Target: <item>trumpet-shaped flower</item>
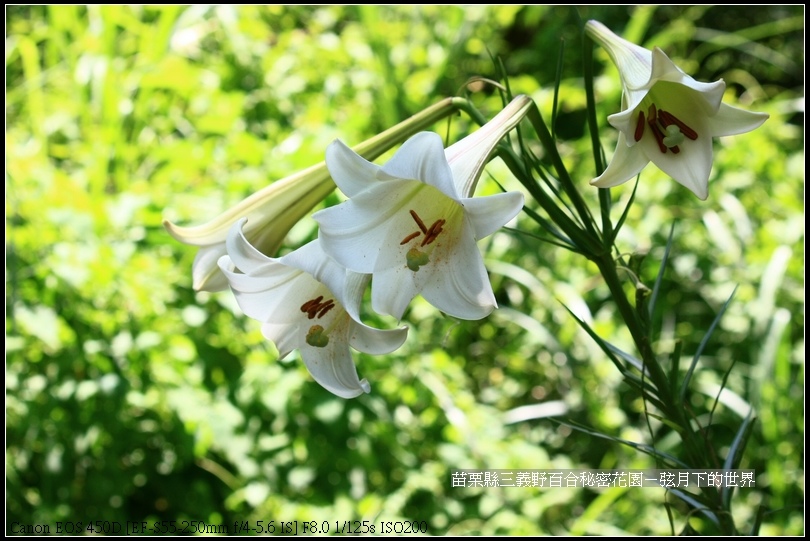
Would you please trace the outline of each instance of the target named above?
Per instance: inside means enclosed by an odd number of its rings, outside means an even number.
[[[338,187],[349,197],[348,201],[318,212],[313,216],[320,226],[320,237],[324,250],[341,264],[356,272],[372,275],[372,306],[375,311],[400,318],[411,300],[418,294],[443,312],[464,319],[479,319],[489,314],[497,305],[476,241],[489,235],[513,218],[522,208],[523,194],[511,192],[478,198],[470,198],[483,168],[496,145],[523,117],[531,104],[530,98],[521,95],[482,128],[445,150],[440,135],[426,132],[418,134],[406,141],[393,158],[382,167],[368,162],[337,140],[327,148],[326,163]]]
[[[659,47],[651,51],[621,38],[600,23],[592,20],[586,23],[586,32],[604,47],[619,70],[623,88],[622,111],[608,117],[608,122],[620,131],[617,146],[613,158],[605,171],[590,184],[603,188],[615,186],[634,178],[650,161],[704,201],[708,195],[708,181],[713,161],[712,138],[748,132],[758,127],[768,118],[768,114],[745,111],[722,103],[726,83],[721,80],[711,83],[698,82],[678,68]]]
[[[164,226],[175,239],[183,243],[200,247],[192,267],[193,289],[200,291],[216,291],[228,288],[228,282],[217,264],[218,259],[227,253],[225,243],[228,231],[239,218],[248,218],[244,233],[251,244],[263,253],[273,254],[280,246],[290,229],[335,188],[325,164],[321,163],[271,184],[235,205],[205,224],[184,228],[164,219]]]
[[[226,243],[228,255],[221,257],[218,263],[232,290],[240,307],[246,315],[261,322],[263,335],[274,342],[282,359],[294,349],[298,349],[309,372],[318,383],[331,392],[344,398],[351,398],[370,391],[368,381],[359,379],[349,347],[371,354],[389,353],[401,346],[407,335],[407,327],[389,330],[374,329],[359,322],[359,306],[369,277],[348,271],[325,254],[316,240],[278,259],[267,257],[250,244],[244,232],[245,219],[241,219],[231,228]]]
[[[265,254],[274,254],[280,246],[290,229],[328,195],[335,187],[325,163],[321,163],[273,183],[243,200],[208,222],[197,226],[183,228],[164,219],[163,225],[175,239],[183,243],[200,247],[192,268],[193,286],[195,290],[216,291],[228,288],[228,282],[217,264],[220,257],[226,254],[225,240],[232,225],[241,218],[249,218],[243,232],[251,244]],[[391,128],[356,146],[357,152],[373,159],[413,134],[456,110],[452,100],[448,98],[429,107]]]

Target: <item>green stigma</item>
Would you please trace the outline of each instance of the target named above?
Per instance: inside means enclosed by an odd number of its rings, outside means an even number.
[[[415,248],[413,248],[408,251],[406,255],[406,259],[407,265],[409,269],[415,272],[419,270],[421,266],[423,266],[429,263],[429,258],[428,254],[419,250]]]
[[[314,347],[318,347],[321,348],[326,347],[329,341],[329,337],[324,333],[324,328],[319,325],[313,325],[309,330],[306,337],[306,343]]]
[[[681,131],[677,125],[671,124],[664,129],[667,135],[663,138],[663,142],[667,147],[671,147],[682,144],[685,138],[685,136]]]

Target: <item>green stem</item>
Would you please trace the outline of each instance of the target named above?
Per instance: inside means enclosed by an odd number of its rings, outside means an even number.
[[[436,122],[462,109],[461,105],[468,102],[461,98],[446,98],[432,105],[390,128],[375,136],[353,147],[353,150],[371,162],[395,145],[405,140],[418,132],[431,126]]]
[[[507,166],[529,192],[529,193],[546,212],[553,223],[557,225],[573,243],[576,251],[591,259],[603,250],[597,237],[584,230],[558,207],[556,203],[539,185],[524,168],[520,166],[520,161],[511,150],[502,146],[499,150],[499,155]]]
[[[705,439],[693,429],[684,407],[679,403],[666,374],[656,358],[648,334],[626,295],[617,272],[615,263],[609,254],[602,254],[594,259],[611,293],[619,311],[638,349],[650,380],[656,388],[659,400],[664,408],[663,414],[679,428],[679,434],[683,443],[687,463],[696,467],[711,467],[710,461],[706,459],[704,451],[706,447]],[[736,529],[730,514],[723,504],[719,493],[711,487],[707,487],[703,489],[704,496],[713,504],[711,509],[716,515],[724,532],[736,535]]]
[[[598,121],[597,121],[594,89],[593,62],[593,48],[590,40],[583,34],[583,50],[584,82],[588,114],[587,117],[593,153],[596,175],[597,176],[601,175],[605,168],[602,158],[601,149],[601,143],[599,136]]]
[[[587,106],[587,116],[596,174],[597,177],[604,172],[605,166],[602,157],[601,145],[595,103],[593,65],[593,48],[591,40],[583,33],[583,53],[584,83]],[[603,189],[599,188],[599,197],[602,222],[603,239],[607,248],[612,244],[614,235],[613,228],[610,218],[610,188]]]
[[[552,136],[544,122],[541,113],[534,102],[528,111],[527,116],[532,124],[543,146],[551,160],[563,189],[570,198],[588,233],[594,237],[600,236],[594,225],[593,217],[570,176],[557,149]]]

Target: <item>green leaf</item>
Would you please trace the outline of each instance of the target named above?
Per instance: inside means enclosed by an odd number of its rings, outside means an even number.
[[[700,343],[682,384],[679,395],[681,402],[685,402],[686,394],[693,373],[703,351],[708,343],[714,330],[719,323],[722,317],[734,296],[736,289],[736,287],[728,299],[724,304],[713,321]]]
[[[752,411],[749,414],[740,426],[736,434],[723,465],[723,470],[730,470],[737,469],[741,462],[743,454],[754,425],[755,417]],[[722,496],[724,507],[730,510],[731,502],[731,497],[733,493],[733,486],[725,486],[725,483],[722,489]]]
[[[653,288],[652,294],[648,305],[649,313],[649,319],[652,320],[664,274],[671,250],[674,236],[675,222],[673,222],[671,226],[666,247]]]

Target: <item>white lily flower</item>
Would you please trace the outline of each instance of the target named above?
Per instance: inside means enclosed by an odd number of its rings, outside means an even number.
[[[246,315],[261,322],[263,335],[274,342],[279,351],[279,357],[283,358],[294,349],[298,349],[309,372],[318,383],[337,396],[351,398],[370,391],[368,381],[359,379],[349,347],[370,354],[390,353],[402,345],[407,335],[407,327],[389,330],[374,329],[359,322],[359,306],[369,277],[348,271],[326,255],[316,240],[278,259],[267,257],[250,244],[244,233],[245,219],[241,219],[231,228],[226,241],[228,255],[221,257],[218,263],[232,290],[240,307]]]
[[[290,229],[328,195],[335,187],[325,163],[321,163],[273,183],[246,198],[208,222],[197,226],[183,227],[164,220],[163,225],[174,238],[183,243],[200,247],[192,268],[193,288],[198,291],[219,291],[227,288],[228,283],[217,264],[218,259],[226,253],[225,240],[232,225],[240,218],[249,218],[244,231],[251,244],[265,254],[275,254]],[[455,111],[452,98],[446,98],[355,147],[357,151],[373,159],[414,133]]]
[[[526,96],[519,96],[485,126],[445,150],[440,135],[423,132],[406,141],[389,162],[382,167],[368,162],[338,140],[327,148],[326,163],[336,184],[351,199],[341,204],[318,212],[312,216],[320,225],[320,238],[325,251],[341,264],[356,272],[372,275],[372,307],[376,312],[400,318],[411,301],[418,293],[439,310],[462,319],[479,319],[488,315],[497,305],[476,241],[491,234],[514,217],[523,207],[523,194],[512,192],[477,198],[470,197],[485,165],[497,143],[522,119],[532,102]]]
[[[704,201],[708,196],[708,181],[713,161],[712,138],[748,132],[758,127],[768,118],[768,114],[745,111],[722,103],[725,86],[724,80],[708,83],[698,82],[678,68],[659,47],[651,51],[621,38],[599,22],[591,20],[585,24],[586,33],[603,46],[619,70],[623,88],[622,111],[608,117],[608,122],[620,131],[617,146],[612,160],[603,174],[591,181],[592,185],[603,188],[619,185],[633,178],[651,161],[663,171]]]

